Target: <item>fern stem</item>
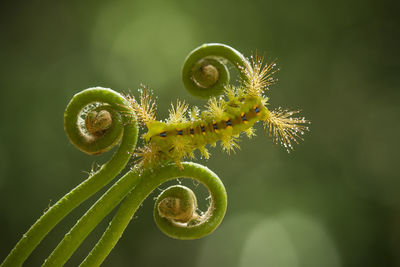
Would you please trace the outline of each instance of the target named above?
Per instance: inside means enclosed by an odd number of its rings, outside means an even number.
[[[46,260],[42,266],[44,267],[49,266],[60,266],[64,265],[74,252],[95,227],[107,216],[137,184],[141,180],[138,172],[130,171],[117,181],[94,205],[82,216],[71,230],[65,235],[63,239],[54,250],[50,256]]]

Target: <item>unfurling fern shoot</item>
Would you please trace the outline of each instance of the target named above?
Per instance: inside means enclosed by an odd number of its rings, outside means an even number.
[[[239,148],[238,141],[240,134],[244,132],[249,138],[255,135],[253,125],[259,121],[263,121],[267,132],[274,142],[283,146],[288,152],[293,149],[293,143],[297,143],[308,127],[309,121],[302,117],[292,117],[300,112],[279,108],[272,110],[267,109],[269,99],[264,95],[270,85],[276,83],[273,75],[276,71],[274,62],[270,64],[263,64],[263,58],[251,57],[251,64],[244,58],[245,63],[237,66],[241,73],[240,86],[225,85],[222,95],[211,97],[205,106],[205,110],[200,112],[199,108],[195,106],[190,109],[186,103],[178,100],[176,105],[172,104],[169,113],[169,118],[165,121],[156,120],[156,104],[152,99],[152,92],[144,86],[139,89],[140,95],[138,101],[131,95],[125,95],[130,104],[130,108],[137,114],[139,122],[147,128],[147,132],[141,136],[146,142],[145,146],[136,150],[135,154],[138,162],[137,166],[141,168],[151,168],[163,162],[173,161],[182,169],[181,160],[187,158],[194,158],[194,151],[198,149],[204,158],[208,159],[210,155],[205,145],[215,146],[219,140],[223,150],[229,153]],[[205,70],[209,72],[209,68]]]

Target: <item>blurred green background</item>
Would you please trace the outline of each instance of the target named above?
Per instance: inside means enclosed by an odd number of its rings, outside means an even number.
[[[304,115],[312,121],[311,131],[293,153],[287,154],[283,148],[273,145],[259,124],[256,139],[242,139],[240,152],[229,157],[218,149],[212,149],[212,157],[209,161],[198,160],[220,176],[228,190],[229,206],[225,220],[212,235],[196,241],[179,241],[168,238],[157,229],[152,219],[153,195],[146,200],[120,241],[105,262],[103,266],[330,266],[400,266],[400,181],[397,167],[399,160],[399,35],[398,11],[394,1],[379,0],[297,1],[127,1],[39,1],[28,1],[2,1],[0,5],[0,122],[0,261],[2,261],[21,236],[46,208],[87,177],[93,162],[104,163],[112,154],[93,157],[84,155],[69,143],[63,131],[63,111],[72,95],[87,87],[104,86],[119,91],[136,90],[142,82],[152,88],[158,97],[158,118],[165,118],[171,101],[179,98],[198,105],[205,103],[189,95],[182,86],[180,74],[182,64],[187,54],[202,43],[221,42],[232,46],[248,56],[253,52],[265,53],[267,62],[276,59],[281,70],[277,75],[279,81],[269,92],[271,107],[301,108]],[[65,219],[40,245],[25,265],[38,267],[80,215],[96,200],[95,196]],[[108,223],[109,216],[71,258],[67,265],[75,266],[84,258]]]

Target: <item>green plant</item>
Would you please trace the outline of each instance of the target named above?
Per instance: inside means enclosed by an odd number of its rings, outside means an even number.
[[[91,231],[119,204],[118,210],[103,235],[81,265],[86,266],[97,266],[101,264],[118,241],[127,225],[142,202],[153,190],[166,181],[182,177],[192,178],[202,183],[208,188],[211,198],[208,210],[202,215],[198,214],[196,197],[190,189],[182,186],[173,186],[163,191],[157,199],[154,210],[154,218],[159,228],[170,237],[181,239],[191,239],[200,238],[214,231],[223,219],[227,205],[226,191],[218,176],[206,167],[192,162],[181,162],[182,158],[194,156],[193,151],[198,148],[204,156],[209,157],[205,145],[222,141],[223,149],[228,152],[238,146],[236,142],[240,133],[244,131],[250,138],[253,134],[252,125],[260,120],[264,121],[268,131],[275,141],[281,143],[287,148],[291,148],[291,141],[295,141],[308,128],[302,124],[309,123],[303,118],[290,117],[294,112],[278,109],[270,112],[266,107],[268,99],[262,95],[267,87],[275,81],[272,77],[274,64],[262,67],[262,60],[255,58],[251,64],[245,57],[231,47],[220,44],[208,44],[195,49],[186,59],[183,69],[183,81],[187,89],[194,95],[204,98],[209,98],[207,110],[199,115],[196,107],[191,110],[191,121],[186,118],[187,105],[180,102],[170,110],[170,117],[166,124],[155,120],[155,105],[148,91],[142,90],[140,101],[129,95],[122,95],[112,90],[98,87],[86,89],[75,95],[67,106],[64,117],[66,133],[72,143],[83,152],[92,155],[103,153],[119,143],[119,147],[110,160],[46,211],[21,239],[10,253],[1,266],[21,266],[27,258],[46,235],[71,211],[114,179],[122,170],[133,155],[137,164],[110,187],[96,203],[82,216],[45,261],[43,266],[63,266]],[[242,84],[238,87],[229,86],[229,73],[225,63],[226,59],[239,69]],[[144,136],[146,143],[142,148],[135,149],[138,136],[138,122],[146,126],[149,130]],[[214,97],[224,92],[229,101]]]

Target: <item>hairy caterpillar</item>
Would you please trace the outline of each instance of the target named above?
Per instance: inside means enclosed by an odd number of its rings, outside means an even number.
[[[139,160],[139,166],[146,168],[151,167],[161,162],[173,161],[182,168],[181,161],[185,157],[193,158],[196,149],[206,158],[210,156],[205,145],[215,146],[219,140],[223,150],[229,153],[239,147],[238,142],[240,134],[244,132],[250,138],[255,135],[253,125],[259,121],[263,121],[267,131],[275,143],[281,144],[289,151],[293,148],[292,144],[297,142],[308,128],[309,121],[302,117],[291,117],[299,112],[279,108],[271,111],[267,107],[269,98],[263,95],[275,80],[272,75],[276,72],[274,63],[264,65],[262,59],[254,57],[251,63],[239,53],[239,60],[233,62],[240,71],[241,77],[239,86],[223,85],[223,95],[209,98],[204,111],[200,112],[199,108],[195,106],[189,110],[188,105],[184,102],[177,101],[176,105],[171,104],[167,121],[156,121],[156,105],[152,98],[152,93],[143,86],[140,90],[140,96],[138,101],[131,95],[125,95],[130,104],[130,108],[137,114],[138,121],[149,130],[142,136],[146,143],[144,147],[137,149],[135,155]],[[218,68],[213,69],[214,57],[205,57],[208,62],[199,62],[202,75],[207,78],[211,77],[211,86],[218,81]],[[212,44],[207,47],[213,47],[219,44]],[[234,49],[227,47],[237,53]],[[196,82],[194,77],[192,82]]]

